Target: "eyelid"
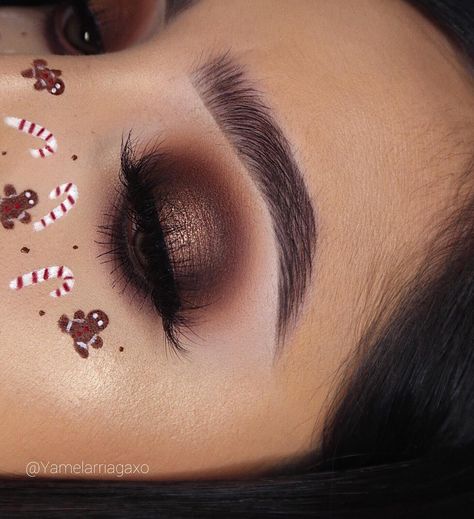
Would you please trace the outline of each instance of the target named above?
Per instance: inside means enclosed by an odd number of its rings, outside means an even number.
[[[100,28],[106,49],[110,52],[118,51],[143,42],[150,38],[163,28],[166,15],[166,0],[135,0],[131,2],[127,0],[89,0],[88,5]]]
[[[196,336],[202,324],[223,313],[235,300],[242,279],[247,275],[248,260],[251,250],[248,228],[248,208],[242,202],[242,186],[233,180],[241,176],[231,174],[231,165],[223,154],[217,153],[200,138],[183,141],[168,135],[166,149],[162,144],[146,147],[130,138],[124,142],[122,183],[119,187],[117,199],[105,216],[105,222],[97,230],[106,239],[98,243],[108,248],[98,256],[114,263],[113,280],[124,288],[127,295],[132,294],[134,300],[139,298],[146,302],[149,309],[155,308],[160,316],[169,342],[177,353],[187,352],[181,342],[184,337]],[[151,205],[159,215],[158,225],[164,237],[174,281],[179,297],[179,308],[172,312],[160,303],[160,298],[173,309],[173,300],[169,298],[170,293],[160,293],[168,286],[156,278],[157,301],[149,285],[134,267],[146,267],[147,263],[133,264],[128,250],[130,239],[125,238],[121,222],[125,217],[135,223],[138,212],[150,214],[145,220],[136,222],[147,232],[153,233],[152,222],[155,217],[148,209]],[[143,201],[129,200],[129,188],[134,186],[139,166],[145,167],[143,180],[149,191],[156,190],[152,204],[148,204],[149,195],[139,186],[138,199],[145,199],[145,209],[139,208]],[[127,213],[128,202],[133,210]],[[157,272],[162,270],[162,265],[157,265]]]

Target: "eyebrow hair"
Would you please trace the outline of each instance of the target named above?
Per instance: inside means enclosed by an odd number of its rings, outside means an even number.
[[[263,101],[261,93],[255,89],[245,75],[243,67],[231,59],[227,53],[217,57],[198,67],[193,74],[194,85],[216,122],[238,154],[262,194],[271,215],[279,255],[278,308],[277,335],[279,343],[283,340],[289,321],[294,321],[303,302],[306,288],[311,278],[313,260],[317,239],[315,213],[303,177],[294,157],[289,142],[272,116],[270,110]]]

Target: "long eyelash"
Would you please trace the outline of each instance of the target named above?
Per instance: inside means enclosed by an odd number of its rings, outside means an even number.
[[[163,224],[158,217],[158,206],[162,208],[166,203],[165,195],[161,195],[166,191],[158,189],[164,177],[160,173],[167,161],[167,156],[159,151],[159,146],[138,158],[135,153],[136,144],[130,135],[122,142],[120,184],[116,189],[117,195],[110,210],[104,214],[104,223],[96,228],[102,239],[95,242],[107,249],[98,255],[102,263],[112,263],[113,288],[122,284],[122,294],[132,289],[132,300],[141,295],[140,309],[149,300],[161,318],[167,341],[172,346],[175,353],[186,354],[187,350],[181,344],[178,337],[185,336],[184,330],[190,330],[191,323],[189,317],[183,314],[183,306],[173,273],[175,269],[165,242],[165,237],[177,231],[169,223]],[[153,264],[156,268],[151,269],[146,280],[138,274],[129,254],[129,245],[125,231],[125,224],[132,224],[138,230],[152,237],[151,242],[158,244],[153,250]],[[166,212],[161,219],[166,222]]]

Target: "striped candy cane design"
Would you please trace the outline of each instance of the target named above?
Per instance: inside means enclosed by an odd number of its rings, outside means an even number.
[[[53,154],[56,152],[58,145],[53,133],[42,126],[24,119],[20,119],[15,117],[5,117],[4,121],[6,125],[28,134],[38,137],[45,141],[46,144],[41,148],[35,149],[30,149],[31,155],[35,158],[39,157],[44,158]]]
[[[64,281],[61,287],[50,292],[50,296],[56,298],[62,297],[71,291],[74,285],[75,281],[73,273],[67,266],[52,266],[36,270],[18,277],[12,280],[9,285],[12,290],[19,290],[25,287],[41,283],[50,279],[61,279]]]
[[[55,199],[62,195],[67,195],[66,199],[52,211],[41,219],[33,224],[34,230],[37,231],[41,231],[68,213],[77,202],[79,195],[77,186],[72,183],[65,183],[55,188],[49,195],[49,199]]]

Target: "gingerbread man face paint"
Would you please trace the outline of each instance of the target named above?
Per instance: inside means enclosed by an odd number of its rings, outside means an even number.
[[[17,194],[15,187],[9,184],[4,187],[4,197],[0,197],[0,220],[3,228],[10,230],[14,228],[14,219],[24,224],[28,224],[31,220],[31,216],[28,211],[30,209],[36,206],[38,202],[38,195],[32,190],[23,191],[22,193]]]
[[[46,90],[53,95],[61,95],[65,89],[64,81],[58,77],[62,74],[62,70],[51,69],[47,66],[47,62],[42,59],[35,59],[31,68],[21,72],[21,75],[26,78],[32,78],[37,79],[33,86],[37,90]]]
[[[69,319],[66,315],[62,315],[58,322],[58,325],[62,332],[71,336],[74,342],[74,347],[78,354],[83,358],[89,357],[89,346],[97,349],[103,347],[103,341],[99,334],[109,325],[109,319],[105,312],[98,310],[93,310],[86,315],[81,309],[74,313],[73,319]]]

